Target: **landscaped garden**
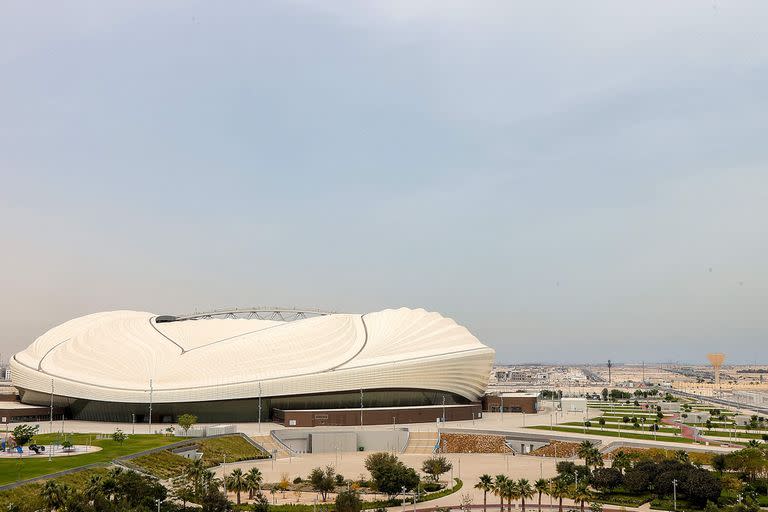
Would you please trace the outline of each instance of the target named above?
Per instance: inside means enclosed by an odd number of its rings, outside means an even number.
[[[19,458],[6,458],[0,459],[0,485],[37,477],[66,470],[98,463],[107,463],[119,457],[170,444],[183,439],[175,437],[156,434],[111,436],[105,437],[94,434],[74,433],[63,437],[59,434],[35,434],[29,443],[33,442],[40,445],[62,444],[65,440],[77,445],[90,445],[100,447],[99,451],[66,457],[54,457],[49,461],[48,457],[44,451],[39,455],[25,455]]]
[[[522,510],[535,507],[534,498],[540,503],[543,495],[551,496],[556,502],[560,512],[566,507],[563,500],[572,500],[583,512],[587,506],[592,511],[601,510],[603,504],[634,507],[650,502],[652,508],[667,510],[716,512],[720,510],[731,512],[757,512],[762,504],[768,505],[768,444],[763,444],[727,454],[693,454],[681,450],[631,449],[612,452],[607,461],[592,443],[585,441],[579,445],[578,457],[586,461],[583,466],[567,460],[557,463],[557,476],[551,479],[541,479],[531,483],[526,480],[513,481],[503,475],[483,475],[475,487],[484,491],[485,499],[490,492],[497,497],[501,508],[506,501],[509,510],[512,501],[520,501]]]

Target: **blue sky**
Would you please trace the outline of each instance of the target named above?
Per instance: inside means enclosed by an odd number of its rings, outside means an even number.
[[[259,304],[302,305],[357,313],[402,305],[440,311],[465,325],[505,361],[704,361],[706,351],[721,350],[734,362],[766,362],[768,278],[768,33],[763,29],[768,7],[764,2],[454,2],[450,1],[336,2],[55,2],[47,3],[0,2],[0,326],[0,350],[6,357],[58,322],[86,313],[119,307],[167,313]]]

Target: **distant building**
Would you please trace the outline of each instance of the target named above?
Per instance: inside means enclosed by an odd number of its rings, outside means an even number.
[[[512,412],[534,414],[538,412],[540,408],[540,394],[533,392],[497,392],[499,393],[487,394],[482,398],[482,410],[486,412]]]
[[[587,412],[587,398],[569,398],[571,397],[565,398],[566,397],[560,399],[561,410],[565,412]]]

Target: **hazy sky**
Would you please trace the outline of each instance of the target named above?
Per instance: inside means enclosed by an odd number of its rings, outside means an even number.
[[[440,311],[465,325],[505,361],[704,361],[706,351],[723,350],[731,362],[768,361],[768,4],[764,1],[528,2],[429,1],[35,2],[0,0],[0,350],[5,358],[57,323],[86,313],[121,308],[170,313],[259,304],[302,305],[355,313],[404,306]]]

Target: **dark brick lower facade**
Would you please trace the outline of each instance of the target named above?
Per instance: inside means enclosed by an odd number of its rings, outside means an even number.
[[[435,422],[445,414],[445,421],[452,421],[469,420],[482,417],[482,408],[480,402],[463,405],[430,406],[410,407],[375,408],[362,409],[362,425],[384,425]],[[297,427],[332,426],[352,426],[361,425],[361,409],[349,409],[284,410],[280,409],[273,409],[273,420],[286,426]]]

